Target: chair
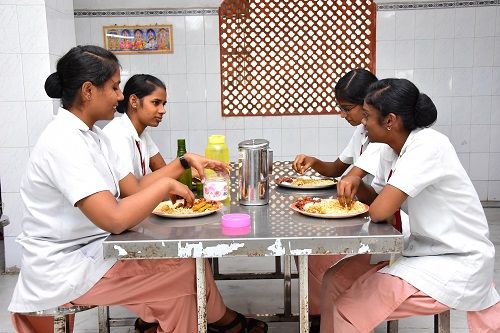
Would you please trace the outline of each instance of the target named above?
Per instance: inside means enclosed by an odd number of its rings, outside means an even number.
[[[448,310],[437,315],[436,313],[434,316],[434,333],[450,333],[450,310]],[[397,320],[387,321],[387,333],[397,333],[398,331],[398,322]]]
[[[85,311],[93,308],[96,306],[93,305],[89,306],[68,306],[70,307],[62,306],[50,309],[33,312],[19,313],[20,314],[28,316],[36,316],[45,317],[52,316],[54,319],[54,333],[70,333],[70,328],[69,317],[70,315]]]

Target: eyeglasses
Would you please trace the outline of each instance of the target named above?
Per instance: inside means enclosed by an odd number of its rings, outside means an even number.
[[[340,110],[341,113],[343,113],[347,114],[352,110],[358,106],[357,104],[353,105],[348,108],[345,108],[343,107],[339,104],[338,106]]]

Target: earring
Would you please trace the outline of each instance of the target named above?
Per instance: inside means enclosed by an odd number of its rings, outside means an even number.
[[[391,127],[387,127],[387,130],[390,131],[391,131]]]
[[[138,105],[134,104],[132,106],[134,109],[138,107],[136,106]]]

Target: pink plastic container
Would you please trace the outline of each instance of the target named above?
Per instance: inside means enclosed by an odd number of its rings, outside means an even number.
[[[251,220],[250,215],[246,214],[238,213],[233,213],[231,214],[226,214],[222,216],[222,224],[223,228],[242,228],[250,226]]]

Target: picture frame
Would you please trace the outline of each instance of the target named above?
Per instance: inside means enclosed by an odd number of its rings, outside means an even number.
[[[138,54],[169,53],[173,53],[173,29],[171,24],[160,25],[156,24],[154,25],[137,25],[133,26],[123,25],[122,26],[114,25],[103,26],[104,48],[116,54]]]

